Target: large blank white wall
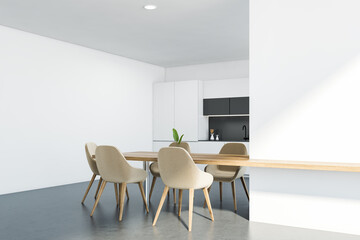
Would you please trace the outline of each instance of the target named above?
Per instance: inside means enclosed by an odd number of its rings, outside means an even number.
[[[100,144],[116,145],[121,151],[152,150],[152,82],[164,80],[164,69],[160,67],[101,52],[0,26],[0,159],[1,165],[0,184],[0,194],[90,180],[91,174],[85,157],[84,144],[90,140]]]
[[[360,33],[359,29],[360,17],[360,0],[303,0],[299,1],[277,0],[252,0],[250,4],[250,119],[251,158],[311,161],[356,162],[360,163],[359,147],[360,125],[360,113],[359,109],[360,95]],[[345,173],[260,169],[252,169],[251,174],[252,178],[250,183],[251,193],[250,220],[295,226],[359,234],[360,196],[357,192],[360,179],[360,173]]]

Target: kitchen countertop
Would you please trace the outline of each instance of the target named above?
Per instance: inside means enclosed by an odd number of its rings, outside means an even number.
[[[248,140],[246,141],[247,140],[239,141],[230,141],[230,140],[228,141],[222,140],[217,141],[213,140],[215,141],[207,140],[199,140],[199,142],[250,142]]]

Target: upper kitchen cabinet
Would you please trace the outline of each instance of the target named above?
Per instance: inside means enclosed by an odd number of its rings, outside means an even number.
[[[208,122],[202,113],[202,104],[203,92],[202,81],[183,81],[158,83],[154,85],[154,140],[159,141],[173,140],[172,133],[172,128],[176,128],[180,134],[184,134],[183,141],[193,141],[204,140],[208,138],[207,134]]]
[[[230,112],[230,102],[229,98],[217,98],[213,99],[204,99],[203,104],[203,115],[228,115]]]
[[[237,98],[230,98],[230,114],[249,114],[249,97],[239,97]]]
[[[155,83],[153,86],[153,140],[166,140],[170,141],[173,140],[172,133],[172,129],[174,126],[174,86],[175,88],[174,82],[163,82],[159,83]]]
[[[203,115],[208,116],[214,116],[218,115],[225,116],[245,114],[249,114],[249,97],[239,97],[235,98],[226,98],[204,99],[203,102]]]

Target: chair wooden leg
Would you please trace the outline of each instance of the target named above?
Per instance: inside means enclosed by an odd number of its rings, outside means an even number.
[[[203,208],[207,207],[206,206],[206,199],[205,199],[203,204]],[[211,184],[210,186],[207,190],[209,194],[211,189]]]
[[[193,211],[193,207],[194,193],[194,189],[192,188],[190,189],[189,190],[189,221],[188,230],[191,231],[192,229],[192,225]]]
[[[150,191],[149,196],[149,200],[150,202],[151,198],[155,184],[157,177],[155,176],[153,176],[153,178]]]
[[[88,186],[81,202],[83,204],[85,200],[92,185],[96,177],[96,174],[93,174]]]
[[[118,184],[116,183],[114,183],[115,195],[117,205],[119,205],[119,201],[118,188]]]
[[[220,196],[220,201],[222,201],[222,182],[219,182],[219,186]]]
[[[126,187],[126,192],[127,200],[129,200],[129,196],[128,189]]]
[[[242,184],[248,199],[249,201],[249,195],[246,183],[244,178],[242,175],[241,180]]]
[[[121,192],[120,195],[120,202],[119,206],[120,204],[119,220],[120,221],[122,221],[123,214],[124,204],[125,195],[126,189],[126,185],[128,184],[124,183],[121,183],[120,188],[121,189],[120,192]]]
[[[149,213],[149,209],[148,208],[146,199],[143,187],[143,182],[140,182],[138,183],[140,190],[143,200],[144,204],[146,208],[147,213]]]
[[[97,189],[95,194],[94,197],[96,199],[101,185],[103,180],[102,177],[100,177]]]
[[[208,191],[205,187],[203,190],[205,198],[205,200],[207,204],[209,211],[212,221],[214,221],[214,218],[212,209],[210,200],[209,196]]]
[[[232,190],[233,198],[234,206],[234,210],[237,211],[236,196],[235,179],[232,183],[231,181]]]
[[[161,210],[167,194],[169,191],[169,187],[167,186],[165,186],[160,202],[158,207],[153,223],[153,225],[154,227],[157,221]]]
[[[179,194],[178,209],[178,214],[179,218],[181,214],[182,202],[182,196],[183,190],[181,189],[179,189]]]
[[[118,208],[120,208],[121,193],[121,183],[117,184],[118,186],[118,195],[119,203]]]
[[[118,184],[119,193],[118,194],[119,197],[118,198],[120,202],[121,194],[121,184]],[[126,191],[127,201],[129,201],[129,196],[128,189],[126,186]],[[119,205],[118,206],[119,208]]]
[[[96,200],[95,202],[91,213],[90,216],[93,216],[95,210],[97,206],[101,196],[103,192],[107,182],[105,181],[103,181],[101,186],[100,189],[100,190],[97,197],[96,196]]]
[[[173,188],[173,194],[174,204],[176,204],[176,189]]]

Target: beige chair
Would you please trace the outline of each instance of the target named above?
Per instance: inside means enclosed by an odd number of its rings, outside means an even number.
[[[235,211],[237,210],[236,197],[235,180],[240,177],[244,189],[249,201],[249,195],[244,177],[244,173],[246,172],[246,167],[231,166],[209,165],[207,165],[204,171],[209,173],[214,176],[214,181],[218,181],[219,183],[220,197],[220,201],[222,201],[222,182],[230,182],[232,186],[232,190],[234,206]],[[231,154],[244,155],[248,155],[247,150],[245,145],[241,143],[226,143],[222,148],[219,153],[222,154]],[[210,192],[211,187],[207,190]],[[204,202],[204,208],[206,203]]]
[[[159,169],[158,164],[157,162],[150,164],[150,172],[152,173],[153,177],[149,197],[149,201],[150,201],[155,184],[157,178],[160,177]],[[180,144],[176,142],[174,142],[169,145],[171,147],[180,147],[184,149],[190,153],[190,148],[189,144],[185,142],[181,142]],[[173,189],[173,194],[174,202],[176,205],[176,191],[177,190]],[[168,191],[168,195],[169,197],[169,193]]]
[[[92,177],[88,186],[85,193],[81,203],[85,203],[84,202],[89,191],[95,179],[99,174],[94,156],[97,145],[94,143],[90,142],[85,144],[85,151],[88,163],[90,168],[93,173]],[[94,197],[96,198],[97,195],[102,181],[102,178],[100,177],[99,183]]]
[[[97,167],[95,157],[94,159],[95,154],[95,151],[97,147],[98,146],[94,143],[90,142],[85,144],[85,151],[88,163],[90,168],[93,173],[92,177],[88,186],[85,193],[81,203],[83,204],[93,183],[96,177],[96,176],[100,175]],[[96,199],[100,186],[102,182],[102,178],[100,177],[96,192],[94,197]],[[117,186],[115,186],[115,192],[117,203],[118,205],[118,197],[117,190]],[[128,191],[126,189],[126,193],[129,200],[129,198]]]
[[[95,154],[97,162],[97,166],[100,174],[103,179],[102,184],[100,188],[99,194],[96,200],[90,216],[92,216],[98,203],[100,198],[107,183],[110,182],[121,185],[119,193],[119,207],[120,205],[119,221],[123,220],[122,219],[126,187],[128,183],[137,183],[139,187],[143,200],[145,207],[147,212],[149,212],[145,196],[143,187],[143,183],[146,179],[147,175],[146,171],[130,166],[121,152],[116,148],[112,146],[97,146]]]
[[[213,179],[212,175],[204,172],[198,169],[189,153],[182,148],[176,147],[167,147],[160,149],[158,157],[158,164],[161,176],[165,186],[157,211],[153,223],[153,227],[156,223],[158,218],[169,188],[179,189],[179,196],[178,217],[181,213],[182,195],[183,189],[189,189],[189,219],[188,230],[191,231],[192,227],[193,202],[194,196],[194,189],[202,189],[208,206],[212,221],[214,221],[212,210],[207,188],[212,185]]]

